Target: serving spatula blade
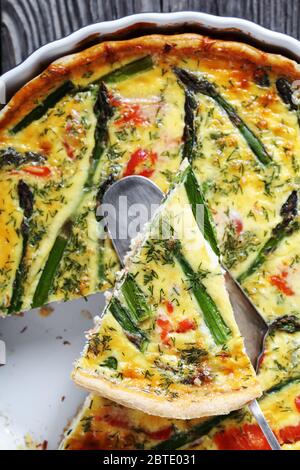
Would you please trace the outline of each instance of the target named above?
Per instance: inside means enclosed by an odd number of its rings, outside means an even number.
[[[102,215],[105,219],[110,237],[123,266],[124,264],[124,259],[130,248],[133,233],[130,233],[131,224],[134,220],[137,214],[138,206],[145,206],[140,215],[140,228],[151,219],[154,212],[163,199],[164,195],[158,187],[149,179],[141,176],[128,176],[112,184],[103,196]],[[256,369],[260,358],[263,351],[264,339],[268,331],[268,327],[255,307],[239,285],[227,271],[225,278],[236,321],[239,328],[244,339],[245,347],[252,364]],[[249,408],[265,436],[272,450],[282,450],[273,432],[267,422],[263,414],[257,401],[255,400],[249,404]],[[135,209],[131,210],[133,206]]]
[[[225,277],[226,287],[230,298],[236,322],[243,337],[247,354],[254,368],[257,370],[260,357],[264,348],[264,341],[269,328],[251,301],[239,285],[226,269]]]
[[[243,338],[247,354],[254,368],[258,369],[260,358],[264,350],[264,342],[268,332],[268,326],[241,287],[233,278],[230,273],[226,269],[225,279],[236,322]],[[277,439],[265,418],[259,405],[257,400],[253,400],[248,406],[252,414],[256,420],[268,442],[272,450],[282,450]]]
[[[110,237],[122,265],[124,264],[124,259],[130,248],[131,241],[133,237],[131,231],[135,227],[133,223],[137,215],[139,216],[139,224],[140,232],[144,224],[150,221],[155,211],[159,206],[164,196],[164,195],[154,183],[146,177],[133,175],[124,178],[111,185],[105,193],[103,197],[103,203],[101,207],[102,215],[105,219]]]
[[[2,340],[0,340],[0,366],[5,365],[6,363],[6,349],[5,342]]]

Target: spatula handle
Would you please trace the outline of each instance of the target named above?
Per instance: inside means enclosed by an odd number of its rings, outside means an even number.
[[[259,405],[257,401],[258,400],[254,400],[248,405],[252,414],[256,420],[269,444],[272,450],[281,450],[281,447],[275,435],[267,422]]]

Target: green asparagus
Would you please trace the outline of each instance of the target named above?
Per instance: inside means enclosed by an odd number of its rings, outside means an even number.
[[[188,168],[184,176],[184,180],[185,188],[193,213],[196,221],[205,238],[209,243],[211,247],[217,256],[221,255],[220,254],[214,225],[210,212],[208,208],[205,200],[200,186],[191,167]],[[199,209],[201,206],[203,209],[203,216],[204,214],[203,225],[201,219],[199,216]]]
[[[185,432],[176,432],[168,439],[154,446],[151,450],[173,450],[178,449],[186,445],[194,442],[206,435],[216,426],[226,419],[224,416],[217,416],[191,427],[191,429]],[[238,416],[238,412],[234,412],[230,413],[227,417],[233,417]]]
[[[213,337],[216,344],[225,344],[230,336],[231,331],[224,321],[222,316],[217,306],[212,298],[207,291],[205,287],[191,266],[182,253],[181,244],[179,240],[174,239],[174,240],[167,241],[167,248],[172,251],[182,270],[186,277],[195,298],[203,314],[205,322]]]
[[[21,311],[22,303],[23,288],[22,281],[24,276],[25,268],[25,257],[28,243],[29,233],[29,224],[30,218],[33,212],[33,195],[30,189],[26,183],[20,180],[17,188],[19,200],[19,204],[23,212],[23,219],[21,227],[22,243],[22,251],[18,268],[16,274],[13,286],[13,290],[9,308],[8,309],[8,313],[10,314]]]
[[[286,78],[282,77],[283,78],[279,78],[276,82],[276,88],[279,95],[283,102],[289,106],[290,110],[298,110],[298,105],[294,102],[293,97],[293,92],[291,84]]]
[[[192,163],[194,156],[195,149],[197,141],[196,135],[195,124],[195,111],[197,108],[197,103],[194,96],[192,92],[185,88],[185,105],[184,110],[185,114],[185,118],[184,137],[183,158],[187,158],[190,163]]]
[[[11,131],[14,135],[28,126],[33,122],[41,118],[47,111],[55,106],[57,102],[58,102],[66,95],[72,92],[75,88],[74,84],[70,81],[66,81],[66,82],[49,95],[44,101],[36,107],[28,114],[17,124],[13,128]]]
[[[269,332],[279,331],[283,331],[292,334],[296,332],[300,331],[300,319],[298,318],[294,315],[288,315],[280,317],[273,322],[269,325]]]
[[[195,93],[200,93],[210,97],[225,111],[231,121],[244,138],[253,152],[261,163],[265,165],[270,163],[272,160],[266,149],[260,140],[239,116],[233,106],[225,100],[217,90],[214,84],[210,83],[207,79],[202,78],[198,78],[193,74],[185,70],[175,67],[174,72],[183,85],[189,90]]]
[[[264,396],[268,395],[272,393],[277,392],[290,385],[296,383],[300,383],[300,376],[293,376],[295,377],[291,377],[273,386],[264,392]]]
[[[69,239],[70,233],[70,223],[66,223],[65,225],[56,239],[54,244],[51,250],[41,276],[39,282],[35,291],[32,303],[32,308],[40,307],[46,303],[48,299],[49,293],[56,273]]]
[[[296,191],[293,191],[281,208],[280,214],[282,217],[282,221],[273,228],[270,238],[266,242],[260,250],[254,260],[247,269],[246,271],[241,274],[237,279],[238,283],[242,283],[263,265],[267,259],[269,254],[275,251],[283,239],[291,235],[296,231],[300,229],[300,223],[296,218],[298,211],[297,204],[298,206],[298,195]]]
[[[69,240],[73,225],[76,224],[76,213],[73,218],[67,222],[58,235],[50,253],[37,287],[33,298],[32,307],[33,308],[40,306],[46,303],[58,268]],[[95,103],[94,110],[97,117],[97,122],[95,130],[95,144],[91,164],[85,184],[85,190],[92,188],[94,174],[103,150],[104,141],[107,137],[107,122],[110,116],[111,111],[109,107],[106,88],[104,84],[100,84],[100,87],[93,85],[94,92],[97,93],[97,99]],[[86,191],[83,191],[83,197]]]
[[[151,310],[149,307],[143,292],[138,285],[134,277],[130,274],[128,274],[125,279],[121,287],[121,291],[127,304],[129,310],[136,323],[138,323],[150,317],[151,315]]]
[[[20,153],[12,147],[8,147],[0,150],[0,168],[11,167],[18,168],[25,164],[33,165],[31,164],[42,164],[46,161],[46,157],[40,153],[30,152]]]
[[[142,350],[143,350],[147,342],[147,337],[145,333],[137,326],[132,318],[131,312],[124,307],[118,299],[114,297],[109,304],[108,309],[123,329],[126,335],[131,342],[137,347]]]
[[[125,80],[131,77],[136,74],[144,72],[153,68],[154,64],[151,56],[145,56],[145,57],[138,59],[123,66],[101,77],[97,82],[101,81],[110,84],[114,84]]]

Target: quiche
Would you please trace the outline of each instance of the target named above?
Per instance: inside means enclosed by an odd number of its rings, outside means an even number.
[[[271,450],[262,432],[247,408],[232,412],[227,416],[220,416],[206,419],[182,420],[169,419],[147,415],[139,411],[127,408],[111,401],[92,394],[87,398],[83,407],[68,429],[60,446],[60,450],[171,450],[176,449],[197,450]],[[283,449],[295,450],[299,449],[300,441],[300,376],[283,382],[265,392],[260,401],[260,406],[277,437]]]
[[[168,450],[184,448],[191,450],[265,450],[270,449],[257,424],[246,407],[227,416],[219,416],[188,420],[177,420],[148,415],[140,411],[128,408],[92,393],[86,400],[82,408],[65,432],[64,438],[60,446],[60,450],[132,450],[145,449]],[[260,363],[258,378],[264,393],[258,402],[284,450],[299,450],[300,442],[300,327],[286,318],[280,323],[273,324],[265,343],[265,351]]]
[[[244,349],[243,341],[238,330],[225,286],[224,275],[214,251],[215,246],[214,229],[206,210],[201,218],[200,212],[203,195],[189,164],[183,172],[142,236],[136,240],[111,297],[99,322],[88,336],[88,341],[81,358],[76,364],[73,377],[77,384],[123,404],[160,416],[185,419],[226,413],[243,405],[260,394],[260,389],[252,367]]]
[[[127,408],[97,395],[89,395],[81,411],[68,429],[60,446],[60,450],[170,450],[178,449],[195,450],[271,450],[262,432],[247,408],[232,412],[228,417],[220,416],[208,419],[196,420],[174,420],[147,415],[139,411]],[[281,384],[267,392],[260,401],[261,408],[267,418],[281,445],[283,450],[298,450],[300,443],[300,399],[299,390],[300,378],[298,377]]]
[[[192,424],[200,426],[203,419],[187,420],[178,420],[148,415],[138,410],[125,407],[117,403],[94,394],[90,394],[86,399],[82,408],[66,431],[64,438],[60,446],[60,450],[138,450],[151,449],[169,440],[177,435],[189,433]]]
[[[299,444],[300,433],[299,404],[300,380],[299,376],[293,379],[280,383],[266,392],[260,402],[261,408],[275,433],[283,449],[287,446],[290,450],[294,448],[296,450]],[[206,436],[201,439],[200,443],[193,448],[199,450],[271,450],[262,432],[259,427],[247,410],[242,410],[233,414],[220,423],[209,432]]]
[[[152,35],[125,41],[109,41],[57,61],[18,92],[0,114],[0,179],[4,190],[1,203],[0,309],[3,315],[15,313],[53,301],[66,301],[112,287],[120,265],[96,215],[104,191],[115,179],[132,174],[140,174],[153,179],[165,193],[176,176],[182,159],[187,157],[201,183],[214,219],[224,264],[257,296],[257,279],[263,271],[264,282],[275,299],[279,295],[289,296],[281,291],[274,276],[287,275],[280,265],[271,273],[264,271],[264,250],[273,253],[284,248],[283,243],[296,244],[298,222],[296,217],[281,213],[290,196],[295,201],[298,188],[299,168],[297,157],[299,150],[298,108],[293,99],[291,83],[299,78],[299,69],[296,63],[277,55],[267,54],[244,44],[218,40],[194,34],[182,34],[173,36]],[[279,307],[270,319],[282,315]],[[257,301],[263,310],[262,293]],[[297,266],[295,262],[292,276],[296,277]],[[299,304],[296,294],[292,304]]]
[[[148,415],[139,411],[127,408],[97,395],[92,394],[87,399],[81,410],[65,433],[64,439],[60,446],[60,450],[119,449],[154,449],[167,450],[184,448],[194,450],[268,450],[268,445],[257,424],[246,407],[239,411],[232,412],[228,417],[220,416],[190,420],[174,420]],[[259,404],[283,448],[287,450],[299,450],[300,436],[300,322],[290,316],[285,316],[272,323],[264,347],[264,353],[260,360],[258,379],[264,392]]]
[[[0,178],[2,191],[0,203],[0,311],[4,316],[52,301],[65,301],[106,289],[114,284],[119,265],[116,255],[97,218],[97,212],[104,191],[115,179],[132,174],[140,174],[153,179],[165,193],[175,179],[183,158],[188,158],[203,191],[215,224],[223,263],[239,281],[270,326],[259,377],[264,391],[292,376],[299,368],[299,253],[298,206],[299,176],[299,108],[293,92],[293,83],[299,81],[299,65],[285,57],[267,53],[238,42],[226,41],[193,34],[181,34],[173,36],[151,35],[124,41],[109,41],[57,61],[19,91],[0,113]]]

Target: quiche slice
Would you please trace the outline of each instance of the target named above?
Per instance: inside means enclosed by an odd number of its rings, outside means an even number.
[[[149,415],[137,410],[128,408],[110,400],[91,393],[86,399],[83,406],[66,431],[64,438],[60,445],[60,450],[126,450],[151,449],[172,438],[187,434],[193,425],[198,427],[205,419],[185,420],[181,420],[171,419]]]
[[[283,449],[296,450],[299,448],[300,440],[300,377],[298,376],[279,383],[275,386],[266,391],[260,402],[261,409],[276,435]],[[270,450],[269,445],[260,428],[247,409],[233,412],[228,418],[224,419],[206,435],[203,434],[200,443],[195,446],[189,448],[195,450]]]
[[[222,416],[189,420],[176,420],[147,415],[137,410],[127,408],[92,393],[86,400],[82,408],[65,432],[65,436],[60,446],[60,450],[72,450],[109,449],[113,450],[154,449],[169,450],[184,447],[193,450],[201,450],[206,449],[223,450],[232,448],[242,450],[256,450],[269,448],[256,423],[246,407],[238,412],[234,411],[227,417]],[[285,317],[271,325],[270,334],[266,337],[264,354],[260,362],[258,378],[264,393],[260,400],[260,404],[267,419],[276,433],[283,449],[296,450],[300,445],[300,369],[299,365],[300,325],[290,317]]]
[[[244,345],[236,324],[225,285],[223,273],[213,248],[216,249],[213,227],[208,211],[203,205],[203,195],[189,164],[143,234],[142,240],[138,237],[127,260],[126,266],[107,305],[102,318],[89,334],[86,347],[73,372],[73,379],[79,385],[122,404],[159,416],[186,419],[228,413],[260,395],[260,389],[256,376],[244,349]]]
[[[66,431],[65,436],[60,446],[60,450],[135,450],[139,449],[168,450],[183,448],[191,450],[271,450],[262,432],[247,408],[232,412],[228,417],[220,416],[206,419],[182,420],[169,419],[147,415],[137,410],[130,409],[94,394],[90,394],[87,398],[82,408]],[[299,448],[300,442],[300,375],[282,381],[266,391],[264,395],[260,400],[260,405],[269,423],[276,434],[283,449],[295,450]]]

